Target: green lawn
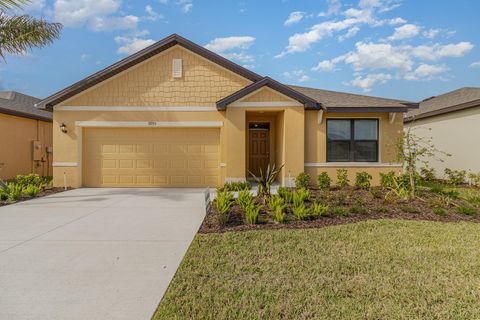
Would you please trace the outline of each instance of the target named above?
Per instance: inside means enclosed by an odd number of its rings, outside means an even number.
[[[317,229],[301,230],[268,230],[219,234],[197,235],[159,307],[154,319],[395,319],[471,319],[480,317],[480,224],[470,223],[448,223],[421,221],[379,220]]]

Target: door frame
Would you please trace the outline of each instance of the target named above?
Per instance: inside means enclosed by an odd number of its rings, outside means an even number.
[[[248,171],[250,170],[249,166],[250,162],[250,124],[256,124],[254,123],[263,124],[269,124],[268,133],[268,144],[269,150],[268,161],[271,166],[275,161],[275,139],[274,141],[275,133],[275,119],[270,117],[253,117],[252,116],[253,120],[247,119],[246,124],[246,160],[245,158],[246,164],[246,178],[252,178],[251,174]]]

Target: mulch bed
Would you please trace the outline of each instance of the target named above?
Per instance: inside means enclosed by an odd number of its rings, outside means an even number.
[[[7,200],[3,201],[4,200],[0,200],[0,207],[3,206],[20,202],[31,200],[37,198],[46,196],[65,191],[63,187],[53,187],[51,188],[45,189],[40,192],[37,196],[38,197],[20,197],[17,201],[13,202],[11,202]],[[67,188],[67,190],[71,190],[73,188]]]
[[[330,206],[329,215],[320,217],[315,220],[299,221],[293,216],[291,206],[287,210],[288,221],[284,223],[276,223],[268,212],[266,204],[261,211],[258,224],[252,225],[246,224],[244,214],[240,207],[236,203],[232,205],[226,225],[219,225],[218,220],[218,213],[214,204],[206,216],[200,228],[199,233],[220,233],[234,231],[243,231],[265,229],[295,229],[316,228],[351,223],[373,219],[393,219],[422,220],[446,222],[458,222],[463,221],[480,222],[480,214],[471,216],[455,213],[455,206],[446,207],[448,214],[444,216],[435,214],[428,204],[428,198],[439,197],[431,192],[423,192],[418,199],[408,201],[397,199],[385,200],[385,191],[378,189],[375,197],[369,190],[350,188],[346,189],[331,189],[326,197],[324,191],[318,190],[310,190],[312,195],[311,199],[317,199]],[[341,216],[333,215],[330,210],[335,207],[340,207],[348,211],[348,216]],[[359,205],[366,208],[367,212],[363,213],[351,213],[349,208]],[[338,197],[343,198],[342,194],[347,196],[343,204],[338,204]],[[378,212],[377,208],[388,208],[388,212]],[[461,199],[457,203],[466,204]]]

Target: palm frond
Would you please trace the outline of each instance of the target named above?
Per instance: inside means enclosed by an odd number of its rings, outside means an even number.
[[[30,0],[0,0],[0,10],[4,11],[5,10],[10,10],[16,8],[21,8],[28,3],[30,3]]]
[[[23,54],[30,49],[35,48],[43,47],[52,43],[55,39],[59,38],[62,27],[61,23],[50,23],[43,19],[38,19],[28,15],[18,15],[10,16],[0,11],[0,56],[4,59],[6,54]]]

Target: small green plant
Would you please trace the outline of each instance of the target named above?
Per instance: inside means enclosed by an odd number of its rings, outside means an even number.
[[[434,168],[431,168],[426,166],[421,168],[420,171],[421,178],[425,181],[434,181],[436,178],[436,173]]]
[[[251,203],[246,207],[245,214],[246,223],[249,224],[257,224],[260,211],[260,210],[262,206],[259,204]]]
[[[327,172],[322,172],[318,175],[317,180],[318,188],[321,189],[329,189],[331,185],[331,179],[328,174]]]
[[[370,188],[372,177],[370,174],[364,171],[360,172],[357,172],[356,175],[355,186],[359,188],[367,189]]]
[[[308,208],[303,204],[301,205],[293,208],[293,213],[295,217],[299,220],[303,221],[305,220],[309,220],[311,212],[310,213],[310,208]]]
[[[390,171],[387,173],[380,173],[380,186],[385,189],[389,189],[393,187],[394,185],[394,181],[396,177],[396,175],[394,171]]]
[[[335,195],[335,204],[339,206],[342,206],[347,204],[347,194],[343,192],[340,192]]]
[[[254,199],[249,190],[244,190],[240,191],[236,200],[237,203],[243,211],[245,211],[247,206],[254,202]]]
[[[258,185],[258,196],[266,197],[270,195],[271,186],[276,179],[278,175],[281,171],[284,165],[280,166],[277,170],[275,163],[271,167],[269,163],[267,167],[264,171],[260,167],[260,176],[257,177],[256,175],[249,171],[249,172],[253,177],[255,181]]]
[[[14,182],[24,188],[28,187],[30,185],[36,186],[40,188],[44,185],[44,180],[37,174],[28,174],[26,175],[17,175],[15,179],[14,178]]]
[[[251,189],[251,185],[250,182],[246,181],[236,181],[234,182],[226,182],[224,185],[223,189],[229,191],[236,191],[249,190]]]
[[[21,197],[23,189],[23,186],[19,184],[12,182],[8,183],[7,182],[7,187],[4,191],[7,195],[7,200],[11,202],[15,202],[16,201]]]
[[[380,207],[376,207],[374,210],[378,213],[388,213],[390,211],[388,207],[384,206],[378,206]]]
[[[448,168],[445,168],[444,172],[447,180],[449,184],[455,185],[464,184],[466,179],[466,171],[464,170],[452,170]]]
[[[456,212],[460,214],[472,216],[477,214],[477,209],[474,208],[474,207],[462,205],[456,208]]]
[[[40,193],[41,189],[40,187],[32,184],[30,184],[22,189],[22,194],[29,197],[36,197]]]
[[[357,206],[352,206],[350,209],[350,213],[355,214],[366,214],[368,213],[368,209],[366,207],[362,206],[355,205]]]
[[[307,189],[297,189],[293,194],[293,201],[294,207],[299,207],[303,205],[304,205],[305,201],[310,200],[311,194],[310,196],[310,191]]]
[[[466,199],[469,203],[475,207],[480,208],[480,196],[469,196],[471,197],[467,197],[467,199]]]
[[[232,201],[233,197],[233,193],[227,190],[217,190],[216,201],[216,205],[218,213],[218,222],[223,225],[227,222],[228,218],[228,214],[231,207],[233,203]]]
[[[286,187],[279,187],[277,191],[278,195],[284,199],[286,204],[288,204],[292,203],[293,199],[293,193],[291,189]]]
[[[297,189],[308,189],[310,182],[310,175],[304,172],[301,172],[295,179],[295,184]]]
[[[439,207],[437,207],[433,209],[434,214],[441,216],[445,216],[449,213],[448,212],[445,208]]]
[[[269,199],[268,204],[269,209],[272,214],[275,221],[281,223],[285,222],[286,221],[286,217],[285,212],[287,206],[284,199],[278,195],[274,195]]]
[[[342,188],[348,186],[349,184],[348,173],[347,169],[337,169],[337,185]]]
[[[403,212],[412,213],[418,213],[420,212],[417,207],[414,206],[409,204],[404,204],[406,205],[402,205],[399,207]]]
[[[469,173],[468,178],[469,178],[469,182],[472,186],[479,187],[480,187],[480,173]]]
[[[328,215],[328,211],[329,207],[328,205],[317,202],[315,202],[312,204],[311,211],[312,218],[317,219],[321,216],[325,216]]]
[[[374,187],[370,189],[370,194],[371,194],[373,198],[378,199],[382,198],[383,196],[382,190],[378,187]]]
[[[332,210],[332,214],[338,216],[343,216],[345,217],[349,215],[347,210],[343,209],[345,208],[338,207],[334,207]]]

